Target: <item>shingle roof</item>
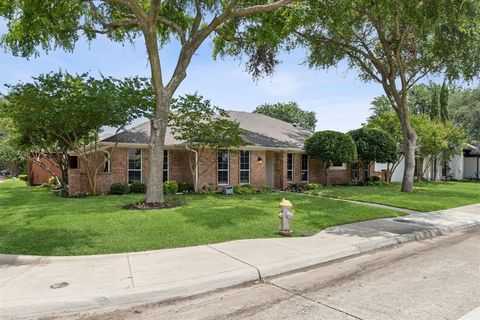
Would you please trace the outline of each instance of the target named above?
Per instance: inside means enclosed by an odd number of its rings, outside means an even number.
[[[471,141],[471,142],[467,144],[467,145],[464,149],[466,157],[467,156],[480,156],[480,141]]]
[[[304,141],[311,133],[310,131],[283,121],[267,116],[260,114],[236,111],[229,111],[230,119],[239,122],[241,128],[244,132],[244,140],[251,146],[273,148],[284,148],[299,149],[303,148]],[[150,123],[146,122],[135,127],[103,140],[105,142],[131,143],[140,144],[147,144],[149,139],[150,127]],[[183,144],[186,142],[176,140],[169,129],[167,128],[165,143],[166,146],[170,146]]]

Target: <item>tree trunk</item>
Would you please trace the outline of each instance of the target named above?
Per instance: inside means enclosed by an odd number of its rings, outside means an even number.
[[[415,132],[409,123],[408,116],[404,115],[400,117],[401,125],[404,143],[403,149],[404,149],[405,168],[403,178],[401,192],[413,192],[413,188],[415,169],[415,155],[416,141],[417,137]]]

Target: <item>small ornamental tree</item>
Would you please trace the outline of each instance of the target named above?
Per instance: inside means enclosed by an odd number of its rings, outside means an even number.
[[[296,102],[289,102],[287,103],[263,104],[255,108],[254,113],[258,113],[262,114],[287,122],[298,125],[303,128],[313,131],[315,130],[315,126],[317,121],[316,117],[315,112],[311,111],[306,111],[301,109]]]
[[[207,150],[214,150],[227,149],[239,147],[245,144],[242,138],[243,133],[239,126],[238,122],[230,120],[228,112],[216,106],[212,106],[210,100],[205,99],[201,96],[196,94],[182,96],[174,100],[172,104],[172,112],[169,123],[172,133],[176,139],[183,142],[182,145],[194,154],[190,157],[190,167],[194,181],[194,189],[198,193],[198,176],[204,172],[199,172],[199,159],[202,159]],[[205,170],[209,168],[207,163]]]
[[[328,169],[332,164],[341,163],[347,163],[349,164],[357,162],[357,151],[355,143],[351,136],[340,132],[332,131],[326,130],[328,131],[322,131],[316,132],[306,139],[304,148],[308,155],[315,159],[321,160],[324,164],[325,184],[329,185],[328,174]]]
[[[391,134],[381,129],[365,127],[348,132],[356,143],[358,158],[368,163],[369,168],[373,162],[388,163],[387,174],[387,180],[389,174],[388,169],[390,164],[395,163],[398,157],[397,151],[398,146]]]
[[[0,142],[0,167],[9,168],[12,178],[18,174],[18,169],[24,164],[26,159],[25,154],[7,143]]]
[[[62,171],[61,185],[66,190],[68,186],[68,153],[72,152],[79,157],[81,163],[86,172],[91,193],[96,194],[96,176],[99,171],[109,159],[105,159],[105,154],[98,149],[99,136],[104,126],[121,129],[139,115],[146,115],[153,110],[154,102],[154,94],[148,79],[134,78],[121,81],[111,78],[96,79],[85,74],[81,75],[71,75],[67,73],[60,72],[43,75],[34,78],[32,83],[21,83],[7,87],[11,89],[6,97],[7,101],[4,105],[3,110],[15,125],[23,146],[30,152],[32,160],[38,162],[37,156],[41,154],[49,156]]]

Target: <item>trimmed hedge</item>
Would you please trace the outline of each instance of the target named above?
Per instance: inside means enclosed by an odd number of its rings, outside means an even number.
[[[110,193],[120,195],[127,194],[130,192],[130,188],[128,184],[126,183],[115,183],[111,185]]]
[[[145,184],[139,182],[135,182],[129,186],[129,189],[130,193],[144,193],[146,192],[146,188]]]
[[[164,194],[175,194],[178,192],[179,188],[178,183],[175,181],[165,181],[163,185],[163,188]]]

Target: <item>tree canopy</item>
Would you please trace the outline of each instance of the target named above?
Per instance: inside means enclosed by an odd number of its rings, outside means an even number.
[[[446,0],[420,1],[401,0],[353,1],[348,0],[328,1],[309,0],[300,2],[287,13],[279,12],[259,20],[258,29],[244,29],[237,37],[227,34],[223,38],[225,42],[217,41],[218,51],[226,54],[243,52],[249,55],[248,67],[255,74],[263,72],[272,73],[279,60],[276,54],[281,49],[289,50],[300,45],[307,50],[307,63],[314,68],[328,68],[344,61],[358,72],[362,80],[376,82],[381,85],[400,121],[402,132],[406,167],[401,191],[412,192],[415,163],[416,134],[410,123],[410,114],[407,100],[409,89],[422,78],[431,75],[445,74],[450,78],[466,77],[471,78],[477,75],[480,70],[480,2],[473,0],[459,2]],[[269,50],[261,52],[251,49],[266,44]],[[249,44],[245,39],[256,39],[255,44]],[[238,42],[244,44],[239,50]]]
[[[362,127],[351,131],[347,134],[351,135],[356,144],[358,157],[362,160],[368,162],[391,163],[395,163],[398,157],[397,152],[397,144],[393,137],[387,131],[377,128]]]
[[[315,112],[302,110],[296,102],[289,102],[285,103],[279,102],[280,103],[268,104],[269,103],[260,105],[255,108],[254,113],[258,113],[262,114],[287,122],[294,124],[311,131],[315,131],[315,126],[317,121]]]
[[[195,53],[205,41],[214,40],[218,34],[226,33],[224,26],[233,24],[245,30],[258,27],[248,17],[254,15],[260,15],[284,8],[295,0],[261,1],[244,0],[212,1],[188,0],[184,1],[138,0],[75,0],[69,1],[47,0],[28,0],[20,1],[0,0],[0,15],[7,19],[7,32],[0,40],[16,55],[27,57],[39,54],[40,49],[47,52],[58,47],[71,52],[83,34],[88,40],[92,40],[99,34],[106,35],[110,40],[123,43],[130,42],[137,38],[143,39],[147,53],[156,105],[151,117],[149,149],[149,169],[148,173],[146,203],[157,204],[164,202],[162,181],[164,144],[170,106],[174,94],[187,75],[187,70]],[[162,49],[170,42],[175,42],[179,49],[176,56],[176,65],[170,77],[166,77],[162,69],[163,58]],[[170,54],[167,59],[172,59]]]
[[[313,133],[312,135],[305,140],[304,148],[307,154],[313,158],[323,161],[326,180],[326,184],[328,184],[328,169],[331,165],[339,163],[355,163],[357,160],[357,149],[354,141],[350,135],[335,131],[326,130]]]
[[[32,82],[6,86],[10,90],[5,97],[7,102],[2,106],[2,111],[13,123],[19,136],[19,140],[24,149],[33,154],[48,153],[49,156],[53,156],[62,172],[62,184],[66,187],[68,183],[68,152],[83,153],[93,155],[87,147],[97,142],[104,126],[109,126],[115,128],[121,128],[140,115],[150,114],[154,106],[154,95],[149,80],[144,78],[129,78],[122,80],[106,77],[97,79],[86,74],[76,75],[60,72],[44,74],[34,78]],[[87,170],[88,165],[84,163]]]

